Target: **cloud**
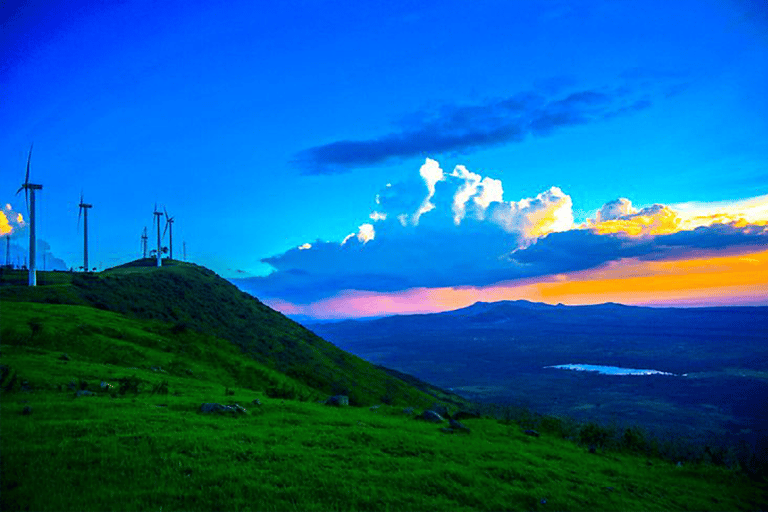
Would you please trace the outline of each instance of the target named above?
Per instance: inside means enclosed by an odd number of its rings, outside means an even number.
[[[293,161],[305,174],[333,174],[347,172],[356,167],[380,164],[389,160],[452,152],[465,152],[503,144],[520,142],[530,135],[547,136],[564,127],[593,123],[645,109],[651,105],[649,100],[633,96],[625,89],[611,91],[583,90],[558,97],[547,97],[535,92],[528,92],[478,105],[446,106],[435,112],[421,112],[408,116],[409,121],[401,130],[367,140],[340,140],[306,149],[296,154]]]
[[[719,224],[732,224],[737,227],[756,226],[765,226],[768,222],[768,195],[745,200],[710,203],[684,203],[668,206],[657,204],[638,210],[632,206],[631,201],[623,197],[605,204],[597,213],[594,219],[589,219],[585,226],[595,232],[601,234],[619,233],[629,236],[642,236],[671,234]]]
[[[457,166],[450,172],[443,171],[436,160],[427,159],[419,171],[419,179],[406,183],[387,184],[377,196],[371,218],[340,242],[317,241],[262,260],[274,268],[273,274],[237,281],[239,286],[263,299],[280,299],[284,303],[307,304],[350,291],[389,293],[415,288],[484,287],[511,280],[536,279],[592,269],[621,259],[646,262],[700,255],[714,251],[720,254],[752,252],[768,243],[768,196],[735,202],[658,205],[637,208],[625,197],[606,203],[586,224],[574,225],[572,198],[556,186],[531,197],[505,202],[502,181]]]
[[[527,239],[534,239],[555,232],[567,231],[573,227],[572,199],[557,187],[551,187],[548,191],[541,193],[532,199],[524,199],[515,203],[493,202],[491,208],[490,219],[508,232],[513,231],[518,231]]]
[[[15,211],[11,205],[12,204],[6,204],[4,208],[0,212],[0,236],[10,235],[13,236],[26,226],[26,222],[22,214]]]

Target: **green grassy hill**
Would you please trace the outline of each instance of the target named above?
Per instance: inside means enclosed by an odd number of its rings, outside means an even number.
[[[341,350],[237,288],[211,271],[202,267],[176,261],[166,262],[163,267],[154,267],[154,260],[145,259],[95,274],[41,273],[41,280],[50,278],[47,274],[57,275],[59,284],[32,288],[24,286],[0,286],[0,299],[6,301],[80,305],[117,313],[126,318],[159,321],[171,326],[170,334],[185,335],[189,333],[209,335],[235,344],[248,358],[327,395],[346,394],[353,405],[370,405],[381,402],[417,405],[429,405],[437,398],[462,404],[462,398],[425,385],[425,393],[359,358]]]
[[[434,402],[437,391],[415,380],[411,384],[336,349],[202,268],[178,264],[160,269],[129,267],[83,276],[33,290],[12,286],[0,287],[0,510],[714,510],[756,510],[768,508],[766,480],[750,478],[738,470],[704,463],[677,465],[641,451],[596,451],[562,436],[562,430],[539,423],[540,438],[526,434],[519,423],[488,418],[461,419],[470,432],[414,419],[406,405],[419,412]],[[350,388],[365,407],[330,407],[321,403],[339,382]],[[202,403],[244,406],[245,413],[201,414]],[[320,376],[309,377],[298,369],[316,368]]]

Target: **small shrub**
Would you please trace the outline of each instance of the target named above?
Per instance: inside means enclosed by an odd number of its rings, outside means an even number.
[[[36,317],[30,318],[27,322],[33,337],[36,337],[42,333],[43,329],[43,319]]]
[[[0,382],[2,386],[3,391],[13,391],[14,387],[17,383],[17,376],[16,371],[9,367],[4,365],[0,365]]]
[[[122,396],[130,392],[136,395],[139,393],[139,388],[141,381],[134,375],[130,377],[126,377],[118,379],[119,386],[118,389],[118,394]]]
[[[636,452],[643,451],[648,448],[648,444],[641,429],[637,427],[631,427],[624,430],[621,440],[621,447],[626,450]]]
[[[156,394],[167,395],[169,392],[169,384],[167,380],[165,380],[158,384],[155,384],[152,389],[152,395]]]
[[[296,398],[297,394],[296,390],[289,386],[282,384],[278,385],[272,385],[268,387],[265,391],[266,395],[271,398],[288,399],[292,400]]]
[[[583,444],[602,448],[610,437],[610,433],[608,429],[597,424],[591,422],[584,425],[579,432],[579,441]]]

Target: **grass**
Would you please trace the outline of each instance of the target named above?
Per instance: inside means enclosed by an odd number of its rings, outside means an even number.
[[[434,389],[415,379],[361,362],[328,349],[301,331],[233,294],[226,300],[232,311],[215,313],[194,302],[202,299],[178,297],[179,289],[224,299],[227,288],[198,270],[172,267],[145,272],[129,267],[109,273],[73,279],[72,285],[44,286],[32,291],[3,287],[0,357],[0,510],[627,510],[755,510],[768,508],[768,486],[764,478],[750,478],[736,469],[704,463],[678,465],[644,453],[587,449],[604,432],[588,425],[578,429],[583,444],[562,437],[567,428],[551,418],[505,421],[487,417],[462,420],[472,433],[444,433],[442,425],[417,421],[403,410],[406,405],[421,411],[435,400]],[[290,354],[316,351],[315,364],[330,366],[322,374],[358,382],[358,403],[380,397],[373,407],[329,407],[321,403],[333,385],[282,371],[278,362],[259,358],[228,337],[222,323],[231,315],[246,312],[250,308],[272,327],[271,336],[297,335],[284,343],[306,344]],[[201,414],[200,405],[211,402],[243,405],[248,412],[239,416]],[[165,317],[173,304],[184,317],[210,318],[215,323],[195,326]],[[75,297],[81,304],[48,303],[51,297]],[[539,428],[541,437],[525,435],[524,428]],[[144,316],[130,312],[130,307],[145,307]],[[146,276],[171,288],[150,286]],[[195,279],[209,280],[207,293]],[[75,391],[84,389],[94,394],[77,397]],[[252,324],[257,339],[263,326]],[[70,290],[53,296],[52,288]],[[451,401],[450,393],[436,395]]]
[[[221,384],[190,377],[172,377],[147,369],[136,370],[72,357],[67,362],[59,359],[61,353],[35,347],[2,345],[3,364],[13,367],[32,390],[3,392],[1,404],[3,473],[0,499],[3,510],[371,510],[748,510],[766,506],[766,487],[728,469],[707,465],[682,466],[629,454],[590,452],[574,443],[547,435],[537,438],[526,436],[519,426],[490,419],[465,419],[471,434],[444,434],[438,425],[416,421],[397,407],[383,405],[375,409],[351,407],[335,408],[311,402],[271,399],[256,390],[236,387],[227,396]],[[134,375],[143,382],[137,395],[97,391],[94,396],[76,398],[67,385],[72,379],[88,381],[91,389],[100,389],[100,380],[115,384],[119,378]],[[197,412],[201,403],[216,402],[243,404],[250,413],[237,417],[203,415]],[[169,382],[167,396],[150,392],[163,379]],[[30,415],[21,414],[26,405],[33,409]],[[249,404],[256,397],[262,406]]]

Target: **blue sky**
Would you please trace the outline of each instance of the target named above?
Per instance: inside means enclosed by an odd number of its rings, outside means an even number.
[[[2,202],[26,217],[23,201],[13,195],[22,181],[28,148],[33,141],[32,181],[45,185],[38,202],[39,235],[67,267],[80,264],[82,242],[77,230],[77,206],[81,190],[90,204],[91,262],[106,268],[139,256],[141,229],[151,226],[153,205],[157,202],[175,216],[174,251],[177,256],[185,240],[189,258],[227,277],[252,277],[254,293],[273,292],[273,298],[305,302],[312,299],[285,293],[263,278],[301,244],[340,243],[367,222],[376,228],[377,238],[359,242],[362,254],[381,242],[387,221],[372,221],[377,195],[398,189],[399,198],[418,206],[427,191],[420,170],[428,157],[437,161],[447,177],[459,165],[476,174],[502,182],[504,202],[534,198],[555,186],[570,198],[574,226],[585,223],[607,202],[627,197],[638,211],[655,204],[731,202],[768,195],[768,15],[762,1],[694,1],[665,2],[509,1],[490,2],[9,2],[2,7],[3,28],[0,40],[0,157]],[[417,229],[413,244],[424,245],[425,265],[439,267],[440,242],[471,246],[473,238],[432,227],[430,247]],[[513,250],[524,250],[517,234],[499,247],[485,256],[494,261]],[[312,296],[329,296],[345,288],[299,279],[294,286],[323,287]],[[396,253],[377,249],[389,258],[380,265],[402,266]],[[296,263],[289,273],[312,272],[314,263]],[[14,240],[25,247],[24,228],[17,226]],[[410,281],[396,272],[387,279]]]

